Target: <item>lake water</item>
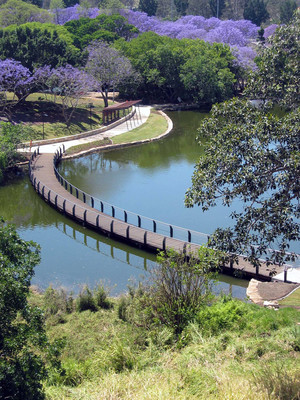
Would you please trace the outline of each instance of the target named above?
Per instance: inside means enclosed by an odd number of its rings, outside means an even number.
[[[174,123],[174,129],[171,135],[160,141],[117,151],[99,153],[64,162],[61,166],[61,172],[73,184],[96,197],[115,205],[152,218],[209,234],[218,226],[230,226],[232,222],[230,218],[230,210],[221,206],[216,207],[208,212],[203,213],[200,208],[187,209],[183,206],[185,193],[190,184],[194,166],[203,148],[196,143],[196,133],[200,120],[206,117],[204,113],[184,111],[168,113]],[[102,280],[112,287],[112,295],[125,291],[129,279],[138,280],[155,262],[155,256],[103,237],[74,223],[44,203],[34,191],[26,176],[0,188],[0,213],[6,220],[15,224],[20,235],[26,240],[33,240],[40,244],[42,260],[36,271],[33,283],[43,288],[51,284],[55,286],[63,286],[69,290],[78,291],[81,285],[86,283],[92,286]],[[246,281],[220,276],[221,281],[216,290],[231,291],[234,296],[242,298],[246,296]],[[237,202],[234,207],[240,207]]]

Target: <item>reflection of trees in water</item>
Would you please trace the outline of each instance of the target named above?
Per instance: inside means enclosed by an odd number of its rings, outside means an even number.
[[[0,215],[2,215],[6,221],[13,223],[18,227],[31,227],[37,225],[47,226],[52,224],[57,218],[56,212],[49,207],[36,193],[33,189],[27,176],[16,180],[4,186],[0,187],[0,200],[1,208]],[[48,212],[44,212],[46,207],[49,209]]]

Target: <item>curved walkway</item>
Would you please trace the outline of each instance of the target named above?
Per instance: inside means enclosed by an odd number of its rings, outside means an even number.
[[[79,138],[65,137],[55,139],[53,143],[43,144],[43,141],[33,145],[31,149],[33,153],[38,147],[41,153],[47,153],[54,154],[63,143],[66,149],[78,145],[92,142],[101,140],[108,137],[109,138],[125,133],[138,127],[145,123],[150,115],[151,110],[151,106],[140,106],[135,108],[135,112],[130,119],[125,118],[120,121],[124,122],[118,124],[114,123],[110,126],[106,126],[103,131],[97,132],[102,129],[100,129],[93,131],[85,132],[84,137]],[[25,147],[24,151],[29,151],[29,149]],[[172,126],[168,128],[171,130]],[[74,136],[80,136],[79,134]]]
[[[78,222],[86,225],[93,229],[110,236],[114,237],[118,240],[122,240],[139,247],[143,247],[151,251],[164,250],[171,247],[178,251],[188,251],[195,252],[200,245],[192,244],[187,242],[162,235],[127,223],[103,213],[88,205],[74,196],[66,190],[67,186],[67,181],[65,189],[57,179],[54,172],[53,163],[53,154],[61,146],[62,141],[53,144],[41,145],[39,147],[41,154],[37,156],[31,164],[31,170],[30,177],[36,191],[48,202],[57,209]],[[107,137],[112,137],[124,133],[141,125],[147,120],[150,114],[150,107],[140,107],[140,118],[136,118],[135,123],[126,121],[110,130],[79,139],[69,140],[63,143],[66,148],[79,144],[95,141]],[[254,277],[260,279],[267,280],[271,280],[270,272],[272,268],[265,265],[260,266],[259,273],[256,273],[252,265],[239,256],[239,265],[222,265],[222,271],[230,275],[236,275],[250,278]],[[283,273],[283,267],[274,266],[277,274]],[[169,133],[172,127],[172,123],[169,118],[169,127],[165,134]],[[116,145],[114,146],[106,146],[102,148],[121,147],[125,145]],[[144,141],[132,143],[130,145],[145,142]],[[299,280],[293,280],[295,283]]]

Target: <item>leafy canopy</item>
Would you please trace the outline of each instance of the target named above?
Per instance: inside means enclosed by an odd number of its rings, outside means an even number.
[[[295,83],[299,81],[299,72],[293,73],[299,54],[299,21],[295,19],[295,23],[277,30],[272,41],[272,46],[263,50],[259,65],[259,71],[253,77],[247,94],[260,94],[263,99],[271,99],[280,104],[284,104],[294,109],[281,118],[269,111],[273,103],[269,100],[269,107],[262,105],[259,109],[246,100],[235,99],[213,107],[210,118],[204,121],[199,129],[199,141],[202,135],[210,137],[205,156],[201,157],[195,168],[191,188],[187,191],[186,206],[201,205],[204,211],[221,201],[226,206],[232,205],[233,200],[238,199],[243,205],[243,211],[231,213],[235,223],[234,228],[218,229],[212,237],[211,245],[224,251],[247,255],[255,265],[261,256],[280,263],[291,259],[287,252],[291,243],[300,240],[300,229],[299,225],[300,209],[299,205],[300,195],[300,139],[299,130],[300,114],[297,100]]]

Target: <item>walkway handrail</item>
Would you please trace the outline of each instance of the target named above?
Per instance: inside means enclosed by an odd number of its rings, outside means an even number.
[[[54,172],[57,179],[64,188],[78,199],[82,200],[86,204],[109,216],[116,218],[124,222],[135,226],[141,228],[173,238],[185,241],[192,244],[203,244],[208,242],[209,235],[204,233],[181,227],[137,214],[113,205],[97,198],[85,192],[68,181],[59,173],[57,168],[65,151],[64,144],[55,152],[53,162]]]

